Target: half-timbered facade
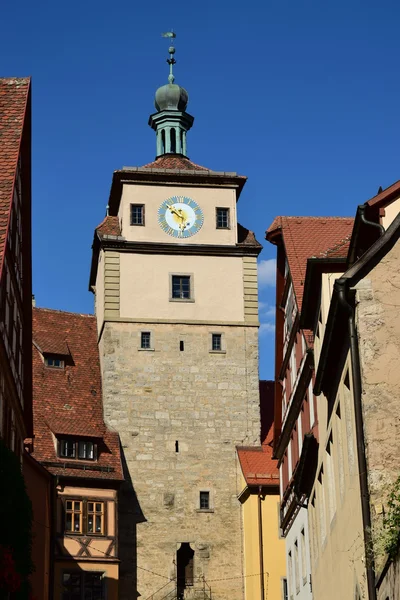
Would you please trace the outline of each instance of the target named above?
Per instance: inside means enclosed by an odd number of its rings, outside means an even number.
[[[312,331],[300,327],[300,317],[307,258],[319,254],[347,236],[352,228],[352,219],[334,218],[287,217],[277,217],[267,231],[266,239],[277,246],[276,311],[274,457],[279,460],[281,503],[281,527],[286,540],[286,555],[289,598],[308,599],[312,597],[311,567],[309,547],[309,535],[308,518],[306,509],[309,490],[313,483],[318,444],[318,422],[316,402],[313,392],[313,347],[314,341]]]
[[[319,430],[319,444],[316,475],[310,494],[309,512],[314,597],[331,600],[337,597],[370,600],[396,598],[397,588],[398,558],[394,555],[386,561],[386,537],[390,532],[390,503],[388,497],[392,484],[398,477],[399,450],[400,446],[397,423],[398,399],[400,335],[398,315],[400,281],[400,182],[397,182],[358,207],[351,236],[323,254],[308,259],[304,288],[301,325],[314,331],[315,380],[314,391],[318,398]]]
[[[53,578],[55,599],[70,600],[91,598],[95,600],[118,600],[118,571],[117,490],[123,478],[120,456],[118,435],[106,428],[103,421],[100,373],[95,317],[35,308],[33,314],[33,385],[35,445],[34,456],[53,477],[54,501],[52,536],[54,553]]]

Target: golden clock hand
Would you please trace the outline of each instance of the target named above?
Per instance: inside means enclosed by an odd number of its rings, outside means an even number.
[[[170,211],[173,215],[174,214],[180,218],[182,218],[181,216],[175,208],[171,205],[167,205],[167,207]]]

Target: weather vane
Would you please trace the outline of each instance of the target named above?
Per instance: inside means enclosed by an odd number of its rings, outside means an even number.
[[[176,60],[174,58],[175,51],[175,47],[171,44],[173,43],[172,41],[170,46],[168,50],[170,57],[170,58],[166,60],[170,67],[170,72],[168,78],[169,83],[171,84],[174,82],[175,78],[173,74],[173,65],[176,64]],[[172,40],[176,38],[176,33],[172,31],[168,32],[166,32],[161,34],[163,38],[168,38]]]

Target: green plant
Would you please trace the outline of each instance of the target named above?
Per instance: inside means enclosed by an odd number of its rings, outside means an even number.
[[[387,511],[384,517],[383,522],[384,529],[383,532],[384,550],[393,559],[396,555],[398,550],[400,534],[400,475],[395,482],[391,486],[387,501]]]

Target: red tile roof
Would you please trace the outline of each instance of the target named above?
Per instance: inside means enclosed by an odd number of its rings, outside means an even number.
[[[119,220],[119,216],[106,216],[102,222],[97,226],[96,231],[102,235],[111,235],[120,236],[121,232]]]
[[[258,242],[253,231],[249,230],[238,223],[237,225],[238,239],[238,245],[249,246],[253,246],[261,249],[262,245]]]
[[[95,317],[91,315],[84,315],[47,309],[33,308],[33,401],[34,423],[34,458],[45,466],[51,473],[71,477],[123,480],[118,434],[106,428],[103,419],[102,394],[100,368],[97,341],[97,330]],[[98,438],[98,461],[86,461],[58,458],[56,451],[56,434]],[[67,346],[69,354],[65,361],[65,369],[46,367],[38,347],[38,339],[43,344],[56,348]],[[84,464],[85,470],[78,469]]]
[[[266,435],[261,446],[249,447],[238,447],[237,452],[243,475],[246,481],[247,485],[271,485],[275,486],[279,485],[279,470],[277,466],[278,461],[272,458],[273,453],[272,442],[273,444],[274,418],[274,381],[260,381],[260,401],[261,423],[261,435]]]
[[[320,253],[320,258],[339,258],[346,259],[348,254],[349,248],[350,246],[351,234],[350,234],[330,248]]]
[[[15,176],[21,141],[30,87],[30,78],[0,78],[0,273],[2,269],[3,259],[13,193]]]
[[[266,233],[266,239],[273,244],[278,236],[282,236],[293,284],[298,307],[301,311],[304,282],[308,258],[319,255],[334,247],[348,236],[351,235],[354,219],[345,217],[290,217],[280,216],[275,218]]]
[[[179,155],[174,155],[165,155],[161,156],[154,161],[143,166],[142,168],[155,169],[194,170],[208,171],[208,169],[202,166],[196,164],[191,161],[186,157]]]
[[[278,461],[272,458],[273,450],[270,444],[264,444],[257,447],[237,447],[238,456],[244,478],[245,478],[247,485],[268,485],[279,486],[279,470],[277,466]]]

